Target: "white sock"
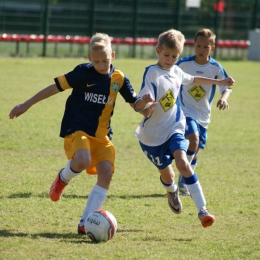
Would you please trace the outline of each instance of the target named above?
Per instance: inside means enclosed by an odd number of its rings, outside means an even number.
[[[66,183],[69,183],[71,179],[75,177],[81,173],[79,173],[73,172],[70,167],[70,164],[71,160],[69,160],[67,164],[66,168],[63,169],[60,174],[60,178]]]
[[[194,157],[195,153],[194,151],[194,154],[190,155],[186,154],[187,158],[189,162],[190,163],[191,163]]]
[[[197,164],[192,164],[191,167],[193,170],[194,172]]]
[[[167,191],[171,192],[175,192],[177,190],[177,186],[173,180],[173,182],[169,184],[165,184],[162,180],[160,176],[160,180],[163,186]]]
[[[101,208],[107,197],[108,190],[105,189],[101,187],[96,184],[93,188],[89,195],[87,202],[86,207],[81,218],[80,223],[79,225],[82,226],[84,225],[85,220],[89,214],[95,211],[96,210],[101,209]]]
[[[206,201],[203,193],[202,188],[198,180],[196,183],[189,185],[190,184],[186,184],[186,186],[188,189],[190,193],[192,198],[194,201],[197,208],[198,214],[201,208],[206,208]]]
[[[169,186],[167,186],[163,185],[163,186],[167,191],[171,192],[175,192],[177,188],[177,184],[176,186],[173,182],[173,185]]]
[[[197,158],[191,161],[191,166],[194,171],[197,165],[198,159],[198,158],[197,156]]]

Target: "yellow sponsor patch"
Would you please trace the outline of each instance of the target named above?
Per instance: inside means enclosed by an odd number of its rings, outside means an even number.
[[[195,86],[193,87],[188,91],[193,98],[197,101],[198,101],[204,97],[206,93],[204,89],[203,90],[202,86]]]
[[[166,112],[171,108],[172,108],[175,103],[176,100],[172,91],[169,89],[166,93],[159,101],[161,105],[165,112]]]

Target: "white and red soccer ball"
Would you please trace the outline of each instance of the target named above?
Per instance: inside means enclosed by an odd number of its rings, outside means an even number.
[[[113,238],[117,230],[117,221],[113,214],[111,212],[104,210],[100,209],[102,210],[97,210],[91,213],[86,219],[84,225],[85,231],[87,235],[92,241],[96,243],[101,242],[105,242]]]

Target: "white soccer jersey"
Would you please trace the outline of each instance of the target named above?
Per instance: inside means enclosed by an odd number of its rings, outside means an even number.
[[[173,134],[178,133],[184,134],[185,128],[185,118],[179,104],[177,99],[181,84],[190,84],[194,81],[194,77],[185,73],[175,65],[169,70],[162,69],[157,65],[152,65],[147,67],[144,74],[141,89],[139,93],[139,98],[146,94],[150,93],[154,100],[158,103],[152,115],[149,119],[145,118],[140,122],[135,132],[136,135],[141,143],[150,146],[157,146],[162,144],[168,140]]]
[[[216,85],[202,85],[192,86],[182,85],[179,94],[179,99],[182,109],[184,113],[185,117],[190,117],[196,120],[199,124],[205,128],[207,128],[210,121],[211,108],[213,99],[215,95],[216,89]],[[182,58],[176,64],[185,72],[194,76],[201,76],[216,79],[223,79],[228,77],[225,71],[221,65],[217,61],[210,57],[209,62],[204,65],[200,65],[195,62],[195,55],[190,57]],[[225,90],[232,91],[231,89],[228,89],[228,86],[219,86],[219,91],[221,95]]]

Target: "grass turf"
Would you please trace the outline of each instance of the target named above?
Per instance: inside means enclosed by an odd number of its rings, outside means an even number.
[[[95,177],[83,173],[72,181],[65,191],[61,200],[55,204],[49,200],[49,189],[59,169],[65,166],[67,161],[63,151],[63,140],[58,137],[60,124],[69,90],[57,95],[34,106],[23,115],[15,120],[8,120],[8,114],[12,108],[30,97],[44,87],[53,83],[53,78],[69,71],[78,64],[87,61],[81,59],[1,58],[0,101],[1,105],[0,114],[1,135],[0,142],[0,259],[163,259],[260,259],[259,231],[260,227],[259,216],[260,187],[259,178],[260,173],[259,152],[259,124],[260,97],[259,79],[260,63],[247,61],[241,62],[232,62],[226,61],[220,62],[226,70],[236,81],[232,94],[229,100],[230,107],[229,111],[218,111],[215,106],[219,93],[216,94],[212,110],[212,121],[209,127],[207,148],[200,153],[198,166],[196,170],[203,188],[210,212],[215,215],[216,221],[213,226],[205,229],[200,224],[193,201],[188,197],[182,197],[184,212],[175,216],[168,207],[165,192],[160,183],[158,171],[144,156],[133,133],[141,117],[119,96],[116,104],[112,125],[115,133],[113,139],[116,151],[116,169],[107,200],[103,207],[114,214],[118,222],[118,231],[113,239],[106,243],[94,244],[85,236],[77,236],[77,225],[85,205],[88,194],[95,182]],[[124,72],[130,79],[137,92],[139,90],[145,66],[155,63],[155,60],[117,59],[112,63]]]

